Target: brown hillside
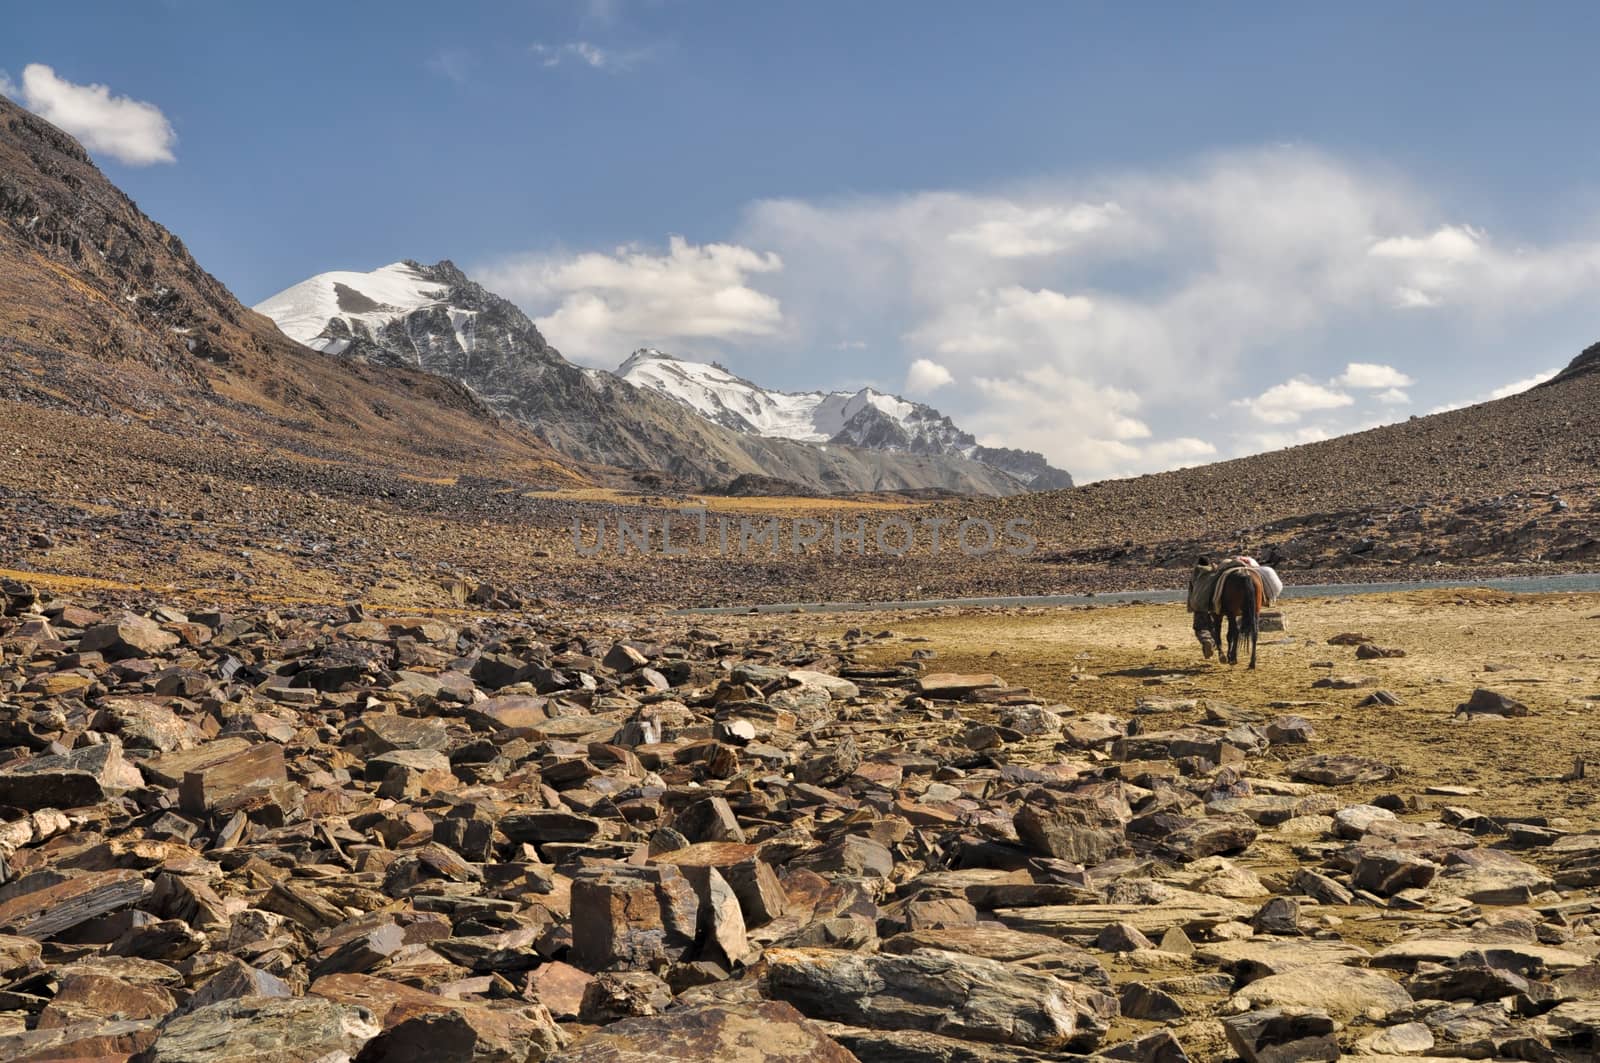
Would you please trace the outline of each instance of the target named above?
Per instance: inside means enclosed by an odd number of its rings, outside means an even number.
[[[287,451],[310,458],[403,467],[414,472],[467,466],[481,473],[550,482],[573,480],[572,465],[528,433],[499,425],[467,391],[456,384],[422,373],[343,365],[285,339],[269,321],[242,306],[224,286],[197,265],[179,239],[147,217],[95,167],[78,143],[55,127],[0,97],[0,400],[97,415],[112,422],[138,420],[173,434],[213,436],[235,448]]]
[[[1581,371],[1590,349],[1557,381],[1511,397],[1320,442],[1209,465],[1129,479],[1098,482],[1073,489],[958,506],[958,512],[1001,518],[1030,517],[1045,547],[1064,550],[1190,540],[1263,549],[1273,525],[1296,524],[1320,516],[1390,513],[1442,501],[1462,502],[1516,494],[1524,496],[1586,489],[1600,482],[1600,373]]]

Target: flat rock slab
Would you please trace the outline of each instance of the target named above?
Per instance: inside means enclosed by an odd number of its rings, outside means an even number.
[[[1175,890],[1178,894],[1155,904],[1103,904],[1063,905],[1002,909],[995,913],[998,919],[1014,929],[1035,932],[1088,942],[1093,940],[1105,926],[1115,923],[1125,923],[1147,935],[1160,935],[1171,929],[1207,928],[1222,923],[1248,919],[1254,908],[1223,898]]]
[[[110,622],[89,628],[83,632],[77,647],[80,652],[101,652],[108,660],[134,656],[154,656],[176,647],[180,640],[178,636],[167,631],[154,621],[131,613],[125,613]]]
[[[884,1031],[833,1023],[822,1023],[824,1030],[863,1063],[1059,1063],[1064,1060],[1101,1059],[1067,1054],[1050,1049],[1038,1050],[1008,1045],[980,1043],[925,1032],[900,1030]],[[1162,1056],[1163,1063],[1173,1063]]]
[[[352,730],[353,747],[371,756],[400,750],[445,750],[449,745],[450,737],[447,727],[439,720],[403,716],[386,713],[374,713],[362,717]]]
[[[767,1001],[751,1005],[677,1008],[660,1016],[623,1019],[588,1035],[552,1057],[550,1063],[653,1063],[660,1060],[730,1063],[856,1063],[857,1057],[825,1033],[821,1025],[807,1019],[789,1003]]]
[[[1114,1001],[1108,1009],[1098,993],[1050,975],[1012,964],[936,950],[922,950],[905,956],[860,954],[827,949],[773,949],[766,952],[768,995],[791,1003],[809,1016],[882,1030],[914,1030],[975,1041],[1054,1049],[1095,1042],[1105,1029],[1103,1015],[1115,1015]]]
[[[1369,1012],[1385,1015],[1413,1004],[1410,994],[1390,977],[1376,971],[1335,964],[1324,964],[1302,967],[1254,981],[1239,992],[1236,998],[1246,1000],[1252,1008],[1275,1007],[1296,1007],[1318,1009],[1341,1021],[1348,1021]]]
[[[542,1008],[491,1008],[481,1004],[441,999],[452,1007],[411,1014],[389,1025],[360,1050],[359,1063],[432,1063],[455,1060],[516,1062],[547,1059],[565,1040]]]
[[[787,673],[787,680],[804,687],[813,687],[826,691],[832,700],[845,700],[858,696],[860,692],[858,685],[849,680],[811,670],[795,670]]]
[[[503,695],[476,703],[465,710],[466,719],[475,726],[490,730],[505,730],[528,729],[538,726],[550,718],[549,701],[546,697],[529,695]]]
[[[143,1058],[148,1063],[307,1063],[318,1060],[352,1057],[382,1029],[366,1008],[340,1004],[318,997],[288,998],[248,997],[220,1002],[175,1017],[164,1023],[159,1036]]]
[[[1472,715],[1476,714],[1515,717],[1528,716],[1532,711],[1523,703],[1506,695],[1483,688],[1476,688],[1466,702],[1456,705],[1456,715]]]
[[[1481,1063],[1481,1060],[1472,1057],[1425,1055],[1379,1054],[1358,1053],[1339,1056],[1340,1063]]]
[[[1460,851],[1452,856],[1444,871],[1433,881],[1433,887],[1441,893],[1464,898],[1478,904],[1503,905],[1527,905],[1537,896],[1554,888],[1554,880],[1538,868],[1503,851],[1490,849]]]
[[[257,800],[288,781],[283,747],[268,741],[255,744],[231,756],[196,770],[186,772],[180,784],[180,808],[189,814],[199,815],[237,810]]]
[[[1196,950],[1195,959],[1219,966],[1247,982],[1308,967],[1334,965],[1358,965],[1366,962],[1371,956],[1366,950],[1338,941],[1296,941],[1259,937],[1244,940],[1226,941],[1203,945]]]
[[[450,1010],[456,1003],[431,992],[379,977],[357,973],[340,973],[322,976],[314,981],[307,992],[311,995],[342,1004],[359,1006],[369,1011],[381,1026],[388,1027],[416,1014]]]
[[[0,904],[0,929],[37,940],[45,940],[62,931],[114,911],[134,905],[142,899],[151,888],[151,884],[138,871],[120,870],[77,874],[11,898]]]
[[[1292,780],[1328,786],[1337,786],[1384,781],[1393,777],[1396,773],[1393,767],[1371,758],[1348,755],[1323,754],[1306,757],[1292,762],[1286,766],[1286,772]]]
[[[53,1028],[44,1028],[0,1034],[0,1059],[11,1061],[57,1061],[72,1060],[95,1061],[122,1061],[154,1044],[159,1032],[158,1024],[152,1020],[127,1020],[123,1021],[89,1021]]]
[[[191,749],[173,752],[151,760],[141,761],[138,766],[144,777],[151,784],[166,787],[175,787],[181,784],[186,774],[200,771],[248,751],[254,743],[244,738],[229,736],[208,742]]]
[[[979,690],[992,689],[1003,689],[1007,684],[998,676],[991,674],[934,673],[922,676],[915,682],[918,692],[930,698],[956,699]]]
[[[1582,953],[1550,946],[1498,942],[1482,943],[1459,939],[1427,938],[1398,942],[1381,950],[1371,958],[1371,966],[1412,971],[1421,962],[1453,965],[1469,954],[1479,952],[1498,952],[1530,966],[1541,966],[1554,971],[1574,970],[1589,963],[1591,959]]]
[[[1015,963],[1072,977],[1076,980],[1104,987],[1110,985],[1110,978],[1096,957],[1087,951],[1047,935],[1022,932],[991,922],[983,922],[975,926],[914,930],[899,934],[883,942],[879,951],[892,954],[906,954],[928,948],[954,952],[1009,963]]]

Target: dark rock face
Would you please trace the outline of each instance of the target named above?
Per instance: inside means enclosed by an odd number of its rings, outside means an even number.
[[[1580,376],[1600,372],[1600,343],[1595,343],[1586,348],[1552,379],[1539,387],[1545,387]]]
[[[1069,473],[1051,466],[1041,453],[1016,449],[980,446],[971,434],[958,428],[949,417],[924,404],[915,404],[906,424],[900,423],[875,406],[866,405],[851,418],[830,442],[876,450],[898,451],[927,455],[960,455],[1009,474],[1036,491],[1070,488],[1074,483]]]

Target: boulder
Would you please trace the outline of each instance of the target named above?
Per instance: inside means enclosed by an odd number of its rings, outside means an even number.
[[[319,997],[289,998],[249,997],[227,1000],[177,1015],[163,1022],[156,1041],[138,1057],[138,1063],[294,1063],[355,1057],[362,1047],[382,1030],[372,1013],[365,1008],[341,1004]]]
[[[866,955],[826,949],[772,949],[767,952],[767,994],[790,1003],[809,1016],[877,1029],[922,1031],[968,1040],[1044,1048],[1086,1047],[1097,1042],[1106,1029],[1106,1015],[1115,1013],[1115,1004],[1071,982],[1017,965],[930,949],[903,955]]]
[[[1281,1007],[1309,1009],[1324,1012],[1341,1021],[1349,1021],[1368,1012],[1380,1017],[1410,1006],[1412,997],[1398,982],[1380,972],[1339,964],[1321,964],[1301,967],[1253,981],[1240,990],[1237,999],[1253,1009]]]
[[[1483,688],[1476,688],[1467,701],[1457,705],[1456,710],[1457,715],[1495,715],[1505,717],[1520,717],[1530,715],[1531,711],[1525,704],[1509,696]]]
[[[95,804],[144,784],[139,770],[124,759],[120,741],[112,737],[104,743],[79,747],[64,753],[32,757],[0,768],[0,805],[11,805],[26,809],[76,808]]]
[[[660,1016],[624,1019],[590,1033],[550,1058],[552,1063],[655,1063],[659,1061],[738,1063],[855,1063],[857,1058],[789,1004],[779,1001],[765,1001],[743,1006],[712,1004],[677,1008]]]
[[[77,646],[79,652],[99,652],[109,661],[132,657],[151,657],[159,655],[178,646],[180,641],[179,636],[165,630],[156,622],[132,613],[124,613],[107,623],[90,627],[82,633]]]
[[[1227,1041],[1245,1063],[1313,1063],[1340,1059],[1340,1050],[1334,1035],[1335,1025],[1333,1019],[1324,1013],[1305,1008],[1272,1008],[1223,1019]]]

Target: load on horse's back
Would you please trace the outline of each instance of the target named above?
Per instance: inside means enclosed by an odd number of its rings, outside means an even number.
[[[1250,643],[1249,669],[1256,668],[1260,615],[1265,606],[1276,599],[1283,585],[1271,568],[1259,565],[1250,557],[1227,558],[1214,564],[1202,556],[1192,571],[1186,608],[1194,615],[1193,628],[1206,659],[1222,649],[1221,630],[1223,617],[1228,619],[1227,646],[1219,658],[1230,665],[1238,662],[1238,646],[1241,636],[1248,636]]]

